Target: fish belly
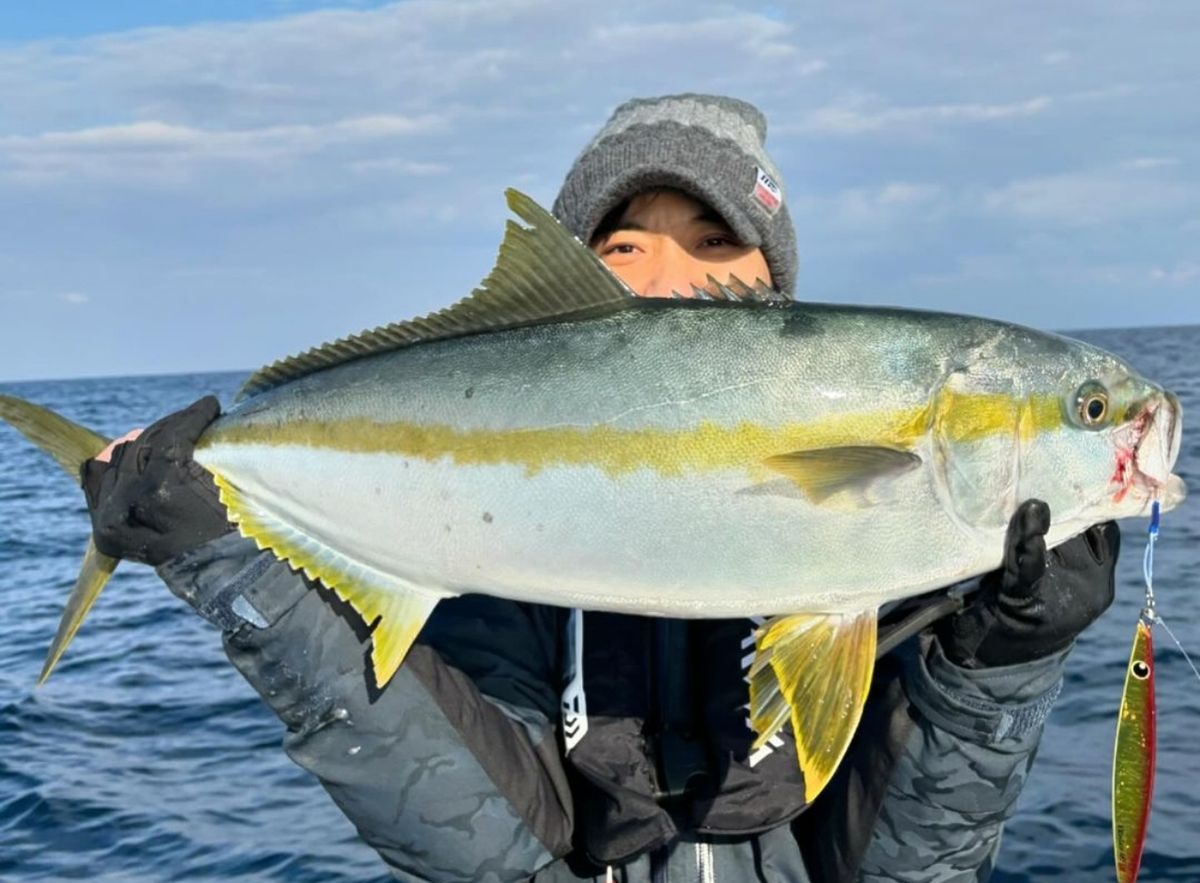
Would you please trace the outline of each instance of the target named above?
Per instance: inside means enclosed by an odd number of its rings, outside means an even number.
[[[752,476],[742,468],[666,477],[646,468],[614,476],[594,466],[552,467],[533,474],[515,465],[456,465],[447,458],[433,462],[381,453],[350,453],[295,446],[218,445],[201,452],[199,460],[281,521],[358,564],[417,585],[453,593],[479,592],[517,600],[620,612],[681,617],[731,617],[805,611],[859,610],[950,583],[996,565],[985,550],[1001,543],[966,543],[959,527],[941,508],[928,473],[919,469],[897,480],[888,502],[864,507],[851,500],[813,505],[785,479]]]

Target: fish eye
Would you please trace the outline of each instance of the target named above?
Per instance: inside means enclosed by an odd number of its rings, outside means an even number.
[[[1131,668],[1131,672],[1136,679],[1144,680],[1149,676],[1150,672],[1149,666],[1144,661],[1139,659],[1133,662]]]
[[[1093,381],[1084,384],[1076,394],[1076,412],[1079,420],[1086,428],[1099,428],[1107,423],[1110,412],[1108,392],[1102,384]]]

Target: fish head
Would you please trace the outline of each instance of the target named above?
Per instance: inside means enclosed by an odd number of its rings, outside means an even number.
[[[1130,401],[1121,420],[1117,422],[1110,436],[1115,466],[1111,479],[1111,502],[1122,509],[1114,516],[1148,514],[1151,501],[1158,499],[1163,509],[1168,510],[1178,505],[1186,497],[1186,486],[1180,477],[1172,472],[1180,451],[1182,436],[1182,406],[1176,394],[1143,381],[1142,388],[1131,391]]]
[[[1019,431],[1018,484],[1020,500],[1036,497],[1049,503],[1055,525],[1048,539],[1053,542],[1106,520],[1150,515],[1152,502],[1157,499],[1164,511],[1175,507],[1187,496],[1183,479],[1172,472],[1179,454],[1182,437],[1182,409],[1178,396],[1137,373],[1126,361],[1082,342],[1066,339],[1058,355],[1037,366],[1027,386],[1025,401],[1032,418]]]
[[[1187,493],[1183,481],[1171,472],[1181,449],[1182,413],[1178,397],[1143,377],[1121,359],[1097,347],[1057,335],[1011,326],[998,330],[993,325],[955,357],[932,398],[932,447],[936,461],[934,472],[943,503],[963,527],[973,531],[1002,532],[1019,504],[1034,497],[1050,505],[1053,523],[1048,539],[1053,544],[1105,520],[1149,515],[1152,500],[1158,499],[1164,511],[1178,505]]]

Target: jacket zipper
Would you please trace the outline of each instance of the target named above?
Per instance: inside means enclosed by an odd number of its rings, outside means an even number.
[[[698,883],[716,883],[715,869],[713,861],[712,846],[706,842],[698,842],[695,844],[696,854],[697,876]]]

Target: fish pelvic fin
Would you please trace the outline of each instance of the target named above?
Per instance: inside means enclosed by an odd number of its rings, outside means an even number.
[[[242,493],[228,479],[214,475],[222,503],[226,506],[230,519],[246,537],[326,587],[352,610],[369,636],[370,644],[368,654],[374,689],[381,692],[394,676],[438,601],[455,594],[385,573],[339,553],[315,538],[290,525]]]
[[[910,451],[880,446],[852,445],[794,451],[769,457],[763,461],[768,468],[785,476],[798,486],[813,503],[821,504],[834,494],[847,490],[859,492],[860,498],[865,498],[865,493],[872,485],[895,478],[919,467],[922,462],[921,458]]]
[[[0,417],[52,458],[77,482],[84,462],[102,451],[109,443],[109,439],[46,408],[13,396],[0,393]],[[38,680],[38,686],[44,684],[59,661],[118,564],[118,560],[100,553],[89,539],[79,574],[65,607]]]
[[[859,722],[869,689],[875,662],[877,610],[840,614],[797,614],[774,617],[756,631],[756,655],[749,672],[750,696],[750,721],[756,735],[752,751],[767,743],[790,717],[794,733],[799,764],[805,780],[805,799],[810,805],[832,777],[847,750]]]
[[[422,317],[393,323],[343,338],[274,363],[252,374],[237,395],[239,401],[308,374],[362,357],[429,342],[526,326],[592,318],[618,312],[638,302],[634,293],[588,248],[531,198],[513,189],[506,190],[507,205],[525,224],[509,220],[494,268],[471,294],[448,307]]]

